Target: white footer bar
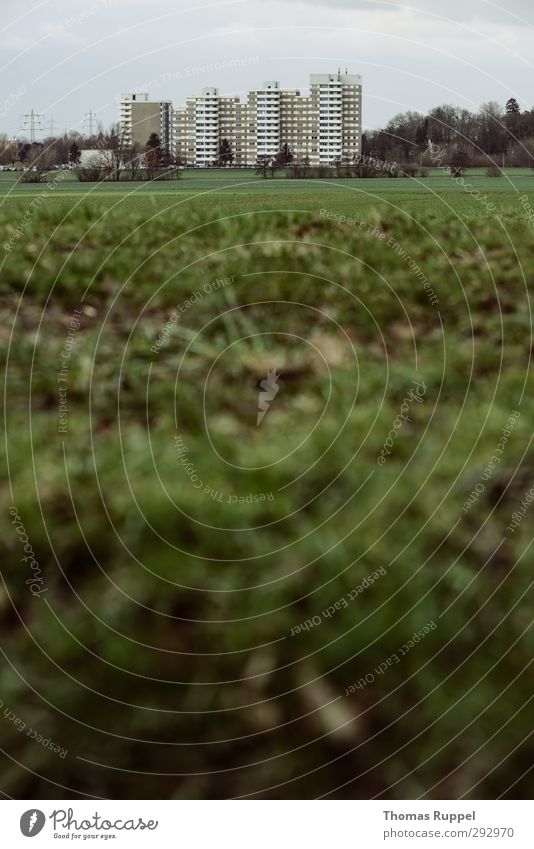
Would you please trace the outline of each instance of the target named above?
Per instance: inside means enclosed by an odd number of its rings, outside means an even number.
[[[471,802],[439,801],[408,801],[404,802],[347,800],[341,801],[86,801],[37,800],[31,801],[0,801],[0,844],[8,849],[21,846],[49,847],[69,844],[125,847],[130,846],[178,847],[186,849],[274,849],[336,849],[408,846],[418,849],[454,847],[508,847],[512,849],[533,849],[532,803],[525,801],[475,801]]]

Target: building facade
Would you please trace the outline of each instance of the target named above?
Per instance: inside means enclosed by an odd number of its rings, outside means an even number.
[[[220,95],[217,88],[205,88],[200,95],[187,98],[184,107],[174,108],[172,125],[173,152],[185,164],[198,167],[207,167],[221,162],[221,152],[226,151],[226,160],[235,165],[253,166],[262,157],[275,158],[286,146],[293,159],[313,165],[331,165],[339,161],[352,162],[361,152],[362,108],[362,81],[360,75],[337,72],[332,74],[311,74],[309,94],[302,95],[297,89],[281,89],[278,81],[267,81],[260,89],[249,91],[245,103],[238,97]]]
[[[121,136],[125,145],[137,144],[144,148],[150,136],[154,134],[159,138],[161,149],[173,153],[174,149],[173,130],[173,106],[172,101],[150,101],[148,93],[129,93],[121,95],[120,119]]]

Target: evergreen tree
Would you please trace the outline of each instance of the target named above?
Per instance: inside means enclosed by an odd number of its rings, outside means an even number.
[[[276,158],[277,164],[283,167],[290,164],[293,159],[293,155],[287,143],[287,141],[282,147],[278,154]]]
[[[415,142],[417,146],[420,151],[424,151],[428,146],[428,119],[426,119],[424,123],[417,128],[415,138]]]
[[[234,157],[229,140],[225,138],[221,140],[219,148],[218,165],[220,166],[224,166],[232,164]]]
[[[21,163],[25,161],[32,146],[28,143],[19,143],[18,158]]]
[[[520,106],[515,98],[510,98],[506,104],[506,113],[505,122],[511,136],[510,141],[511,144],[523,135],[522,128],[523,121],[522,120]]]
[[[81,151],[75,141],[70,147],[69,154],[69,160],[71,164],[75,166],[80,164],[81,156]]]
[[[156,133],[152,133],[149,138],[147,142],[147,147],[148,147],[154,150],[159,150],[160,148],[160,140],[157,134]]]

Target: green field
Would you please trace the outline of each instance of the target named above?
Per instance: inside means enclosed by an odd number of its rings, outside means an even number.
[[[297,209],[315,214],[327,204],[339,214],[353,216],[368,210],[370,205],[386,210],[399,206],[413,214],[418,212],[443,219],[457,213],[468,216],[481,212],[480,196],[491,196],[499,208],[508,213],[523,193],[534,199],[534,173],[528,169],[510,169],[500,178],[487,178],[483,169],[472,169],[463,176],[468,189],[434,169],[428,178],[405,179],[399,178],[294,180],[278,173],[274,180],[264,179],[252,170],[186,171],[180,181],[144,183],[109,182],[96,184],[79,183],[71,172],[48,175],[54,186],[16,183],[13,173],[0,173],[0,205],[23,210],[30,199],[37,199],[46,191],[46,204],[51,207],[75,205],[83,200],[107,209],[123,206],[149,216],[158,211],[193,207],[209,214],[218,203],[227,215],[260,209]]]
[[[0,180],[0,339],[5,372],[5,486],[1,489],[2,646],[5,662],[0,697],[0,791],[15,798],[496,798],[530,798],[533,632],[531,487],[534,483],[532,341],[533,236],[534,177],[526,171],[495,179],[467,171],[468,191],[448,178],[296,181],[239,174],[187,172],[180,183],[86,185],[67,179],[43,197],[47,187]],[[258,426],[260,384],[275,370],[278,391]]]

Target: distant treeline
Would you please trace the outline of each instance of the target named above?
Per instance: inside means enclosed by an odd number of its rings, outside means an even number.
[[[534,167],[534,108],[522,112],[516,98],[511,98],[504,107],[493,101],[482,105],[477,112],[450,105],[442,105],[431,110],[426,116],[412,111],[398,114],[390,120],[384,129],[365,132],[362,139],[362,152],[364,156],[373,156],[385,161],[411,162],[432,165],[432,151],[439,147],[450,160],[461,153],[468,165],[477,166],[502,165],[504,160],[508,166]]]

